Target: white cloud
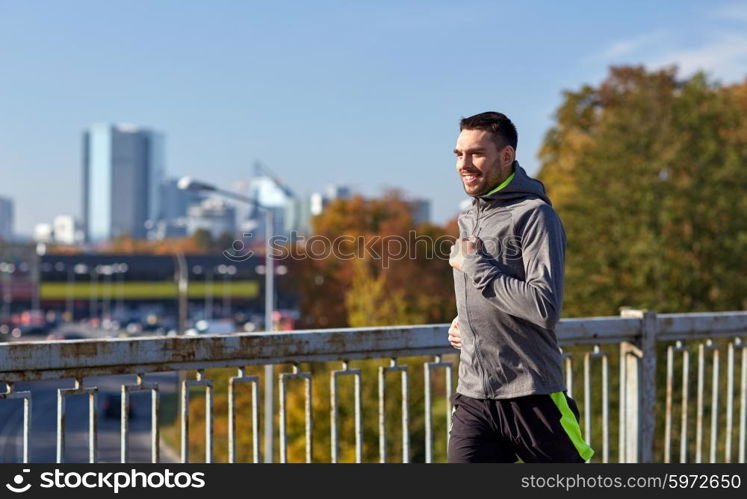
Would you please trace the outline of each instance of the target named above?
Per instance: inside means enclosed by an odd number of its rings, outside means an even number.
[[[656,31],[654,32],[641,34],[632,38],[615,42],[595,57],[602,60],[616,59],[640,52],[641,50],[645,49],[666,38],[668,34],[664,31]]]
[[[702,70],[725,82],[735,82],[744,79],[747,74],[747,33],[737,33],[733,32],[718,35],[700,46],[687,49],[675,50],[670,52],[666,52],[645,62],[655,67],[677,64],[683,74],[687,75]]]
[[[730,3],[713,8],[701,24],[695,27],[685,35],[671,31],[659,30],[641,34],[614,42],[592,57],[592,61],[602,61],[606,64],[642,64],[654,68],[676,65],[680,68],[680,73],[686,76],[701,70],[722,81],[729,83],[743,80],[747,75],[747,3]]]

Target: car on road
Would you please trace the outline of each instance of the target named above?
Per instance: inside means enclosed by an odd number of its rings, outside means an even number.
[[[64,332],[56,331],[51,333],[47,336],[47,340],[68,340],[91,339],[78,332],[66,331]]]
[[[102,410],[103,414],[106,419],[119,419],[121,416],[121,395],[116,393],[107,393],[103,395]],[[130,398],[128,406],[128,419],[135,419],[135,413],[133,400]]]

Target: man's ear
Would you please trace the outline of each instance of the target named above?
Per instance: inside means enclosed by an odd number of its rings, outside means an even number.
[[[514,162],[515,158],[515,149],[510,145],[506,145],[501,152],[501,161],[503,165],[510,165]]]

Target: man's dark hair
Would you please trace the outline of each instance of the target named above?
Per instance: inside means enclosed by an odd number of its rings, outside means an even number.
[[[509,118],[503,114],[498,112],[485,112],[465,118],[462,118],[460,122],[460,131],[467,129],[470,130],[481,130],[490,132],[497,145],[499,150],[508,145],[512,146],[515,151],[517,147],[518,135],[516,128]]]

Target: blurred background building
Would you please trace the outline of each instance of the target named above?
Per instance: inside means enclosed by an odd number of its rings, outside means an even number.
[[[7,241],[13,239],[14,209],[13,201],[10,198],[0,197],[0,240],[5,240]]]
[[[183,237],[189,235],[188,219],[188,212],[191,206],[198,205],[206,198],[201,194],[188,190],[178,189],[178,178],[166,178],[161,182],[160,207],[157,221],[149,223],[149,239],[162,239],[176,237]]]
[[[407,201],[412,210],[413,220],[415,224],[429,223],[431,220],[431,204],[430,200],[418,198]]]
[[[56,244],[70,246],[82,244],[85,239],[85,234],[79,221],[71,215],[57,215],[51,223],[39,223],[34,227],[33,238],[34,241],[40,243]]]
[[[201,201],[200,204],[189,206],[187,212],[187,219],[186,224],[187,234],[192,235],[198,230],[203,229],[210,233],[213,238],[217,238],[225,234],[235,235],[236,231],[236,219],[235,208],[222,199],[209,198]]]
[[[145,238],[147,234],[146,223],[157,219],[160,205],[161,182],[164,166],[163,135],[157,132],[132,125],[116,124],[94,124],[83,133],[83,222],[87,241],[92,242],[107,240],[124,234],[136,238]]]

